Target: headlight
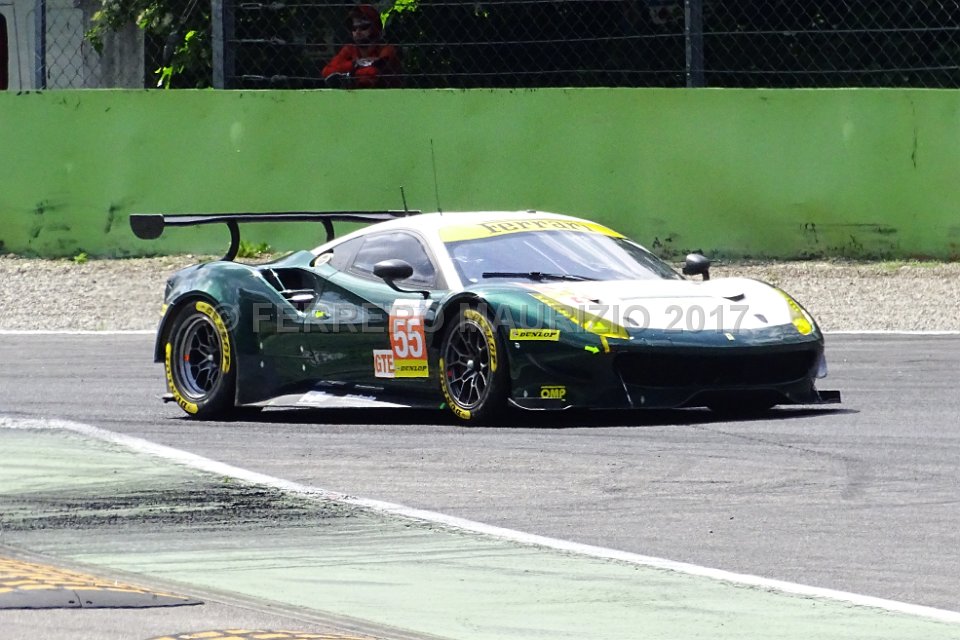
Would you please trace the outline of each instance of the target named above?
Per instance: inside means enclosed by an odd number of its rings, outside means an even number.
[[[783,296],[789,306],[791,322],[801,335],[808,335],[814,331],[816,326],[815,322],[811,316],[790,296],[785,292],[778,289],[777,291]]]

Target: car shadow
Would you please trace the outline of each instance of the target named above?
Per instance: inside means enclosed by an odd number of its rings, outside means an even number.
[[[612,427],[630,427],[635,428],[794,420],[813,417],[860,413],[853,409],[833,407],[786,407],[775,408],[749,415],[733,416],[715,413],[706,409],[638,410],[601,410],[525,411],[513,408],[498,419],[487,424],[469,424],[460,422],[445,409],[376,409],[354,408],[321,409],[313,408],[272,408],[257,412],[243,410],[231,420],[219,422],[268,424],[361,425],[430,425],[480,429],[562,429]]]

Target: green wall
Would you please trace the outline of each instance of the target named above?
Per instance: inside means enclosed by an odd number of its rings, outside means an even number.
[[[159,243],[134,239],[126,219],[130,212],[206,212],[401,208],[400,185],[404,186],[410,207],[435,211],[434,153],[440,203],[444,211],[533,208],[582,215],[605,222],[664,254],[679,255],[693,248],[728,257],[959,257],[960,245],[960,92],[920,90],[789,90],[549,89],[541,90],[405,91],[68,91],[0,93],[0,239],[3,251],[47,255],[139,255],[161,252],[218,252],[226,246],[225,229],[170,230]],[[319,244],[321,230],[301,225],[283,230],[250,226],[244,236],[282,248]]]

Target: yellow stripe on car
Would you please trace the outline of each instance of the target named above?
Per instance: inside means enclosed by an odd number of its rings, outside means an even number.
[[[531,295],[560,315],[589,332],[605,338],[629,339],[629,334],[624,327],[614,322],[588,312],[581,308],[565,304],[549,296],[537,293]],[[604,340],[603,345],[605,351],[609,351],[609,347]]]
[[[468,225],[453,225],[440,229],[439,234],[441,239],[445,242],[452,242],[485,238],[515,233],[542,231],[573,231],[595,233],[618,238],[622,235],[602,225],[586,221],[548,218],[520,218],[514,219],[492,220],[488,222]]]

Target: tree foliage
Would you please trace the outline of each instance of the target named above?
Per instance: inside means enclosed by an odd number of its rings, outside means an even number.
[[[211,85],[212,73],[210,42],[211,18],[209,1],[202,0],[101,0],[101,7],[93,14],[91,27],[86,33],[86,38],[98,52],[102,53],[105,39],[109,33],[118,31],[133,23],[145,33],[145,69],[154,76],[153,83],[160,87],[206,87]]]

